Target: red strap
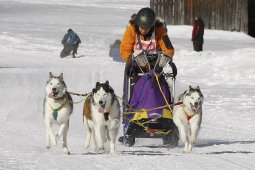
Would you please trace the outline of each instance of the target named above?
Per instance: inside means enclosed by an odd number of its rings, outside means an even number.
[[[186,116],[188,121],[193,117],[189,115],[188,115],[185,111]]]

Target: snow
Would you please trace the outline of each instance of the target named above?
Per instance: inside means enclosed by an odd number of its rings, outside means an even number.
[[[42,109],[45,85],[50,71],[56,76],[62,72],[69,91],[80,93],[90,92],[97,81],[103,82],[108,80],[118,96],[122,96],[122,87],[124,64],[112,61],[109,55],[109,46],[117,39],[121,39],[131,15],[144,6],[149,6],[149,1],[145,0],[71,0],[0,0],[0,20],[1,24],[0,39],[0,117],[0,169],[109,169],[113,170],[126,169],[182,169],[208,169],[213,170],[223,169],[228,170],[255,169],[255,137],[254,133],[255,69],[255,40],[244,33],[210,30],[205,30],[205,37],[204,52],[193,52],[191,38],[192,26],[168,26],[169,36],[176,50],[174,61],[178,68],[178,73],[176,86],[177,95],[184,91],[190,85],[194,86],[199,85],[205,97],[203,112],[203,122],[196,146],[191,154],[182,154],[183,146],[182,142],[177,148],[170,149],[163,146],[161,139],[137,139],[135,146],[130,148],[117,143],[117,153],[113,155],[88,153],[84,148],[85,136],[85,128],[82,123],[82,103],[75,105],[73,114],[70,120],[70,128],[68,134],[68,146],[72,155],[65,155],[62,151],[61,141],[49,150],[45,149],[45,128],[43,122]],[[82,41],[77,53],[85,57],[60,59],[59,55],[62,48],[60,41],[68,28],[73,28],[79,35]],[[84,98],[73,96],[74,101],[79,101]],[[120,129],[119,136],[123,133]]]

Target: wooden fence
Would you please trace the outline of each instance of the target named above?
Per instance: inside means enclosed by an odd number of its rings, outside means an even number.
[[[225,30],[236,31],[248,32],[248,0],[150,0],[150,7],[155,10],[156,15],[161,17],[166,20],[166,24],[179,25],[192,25],[195,16],[201,16],[204,21],[206,28],[213,29]]]

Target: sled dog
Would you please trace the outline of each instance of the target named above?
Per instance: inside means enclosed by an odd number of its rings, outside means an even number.
[[[65,83],[63,79],[63,73],[62,73],[57,77],[53,76],[51,72],[49,74],[49,80],[47,81],[46,88],[46,93],[44,101],[44,110],[43,112],[44,120],[46,128],[46,148],[50,148],[52,143],[52,145],[56,145],[57,144],[57,140],[63,135],[63,149],[64,153],[69,154],[71,154],[70,153],[67,147],[67,134],[69,127],[69,118],[73,110],[73,104],[72,99],[70,95],[67,91],[67,88]],[[53,123],[59,125],[59,129],[56,135],[54,135],[52,128]]]
[[[189,85],[189,89],[184,92],[184,93],[179,96],[178,102],[182,102],[182,104],[180,105],[175,106],[173,112],[173,120],[177,127],[178,127],[180,138],[184,143],[184,148],[183,152],[185,153],[189,153],[192,151],[192,147],[195,145],[197,136],[199,131],[202,119],[202,106],[204,98],[199,87],[194,88],[190,86]]]
[[[120,124],[120,105],[118,100],[113,90],[108,81],[104,83],[100,84],[102,83],[97,82],[95,87],[90,95],[87,99],[84,104],[83,113],[83,121],[85,126],[87,130],[87,135],[85,143],[85,149],[91,148],[93,152],[98,149],[99,154],[104,152],[104,144],[108,138],[110,141],[110,153],[115,153],[115,142],[118,131]]]

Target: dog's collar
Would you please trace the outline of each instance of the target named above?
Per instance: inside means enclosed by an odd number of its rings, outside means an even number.
[[[57,120],[59,110],[60,112],[63,107],[68,101],[65,97],[64,100],[64,101],[61,106],[55,109],[49,104],[50,108],[51,108],[54,119]]]

